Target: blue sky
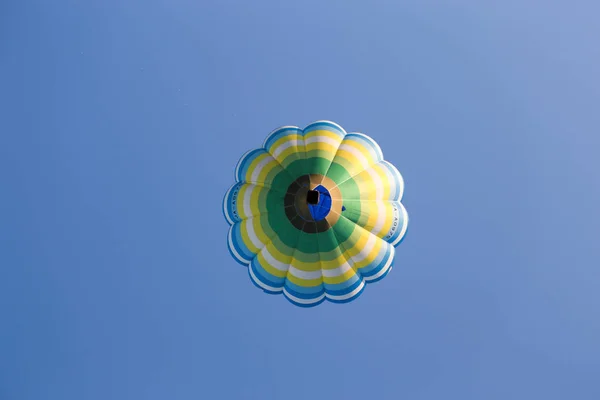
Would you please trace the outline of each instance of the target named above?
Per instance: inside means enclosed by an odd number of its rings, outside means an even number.
[[[599,238],[600,59],[597,1],[256,1],[11,1],[0,6],[0,178],[0,400],[203,399],[569,399],[600,399],[600,258]],[[257,290],[226,249],[227,225],[220,211],[222,196],[234,180],[233,169],[242,152],[259,146],[270,131],[281,125],[303,126],[317,119],[331,119],[351,131],[363,131],[379,142],[387,159],[399,168],[406,182],[404,202],[411,219],[408,237],[398,249],[394,271],[352,303],[303,309]]]

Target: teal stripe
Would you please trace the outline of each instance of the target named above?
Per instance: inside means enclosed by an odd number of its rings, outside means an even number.
[[[272,150],[271,148],[274,143],[283,137],[293,135],[302,135],[303,133],[302,129],[289,127],[287,128],[282,128],[273,132],[266,140],[263,147],[269,151]]]
[[[245,177],[252,162],[258,157],[262,154],[268,153],[263,149],[257,149],[248,153],[239,160],[237,169],[238,173],[236,177],[236,181],[245,181]]]

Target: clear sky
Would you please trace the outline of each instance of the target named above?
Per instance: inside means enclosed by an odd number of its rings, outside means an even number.
[[[156,0],[134,1],[2,1],[0,20],[0,400],[329,399],[600,400],[600,182],[600,51],[597,1],[415,1],[194,1]],[[303,309],[254,288],[244,267],[232,260],[226,248],[227,224],[221,213],[222,196],[234,181],[233,169],[242,152],[260,146],[265,136],[278,125],[305,125],[317,119],[331,119],[350,131],[366,132],[381,144],[386,159],[398,167],[406,182],[404,202],[411,219],[408,236],[398,249],[394,271],[352,303]]]

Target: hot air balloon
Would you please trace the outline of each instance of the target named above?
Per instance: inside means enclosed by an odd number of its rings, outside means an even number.
[[[223,205],[224,216],[231,226],[228,233],[228,247],[234,259],[247,267],[252,282],[267,293],[282,294],[295,305],[306,307],[316,306],[326,300],[337,303],[351,302],[360,295],[367,284],[381,280],[391,270],[396,247],[402,240],[407,230],[408,216],[401,202],[404,186],[402,177],[396,168],[384,159],[379,145],[370,137],[361,133],[348,133],[338,124],[328,121],[317,121],[302,129],[291,126],[280,127],[268,135],[262,147],[248,152],[241,157],[235,169],[236,182],[225,194]]]

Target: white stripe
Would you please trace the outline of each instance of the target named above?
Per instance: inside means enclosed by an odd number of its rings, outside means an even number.
[[[315,271],[304,271],[296,268],[290,265],[288,273],[300,279],[310,280],[313,279],[318,279],[322,277],[321,270]]]
[[[256,186],[254,185],[246,185],[247,188],[243,199],[243,208],[246,218],[248,218],[252,217],[251,202],[251,196],[253,191]],[[239,203],[239,197],[238,199],[238,205]]]
[[[320,279],[321,277],[334,278],[342,275],[351,270],[353,268],[346,262],[339,266],[339,267],[327,269],[322,268],[322,269],[315,271],[305,271],[292,266],[291,265],[282,263],[274,259],[268,251],[263,255],[272,267],[282,271],[288,271],[289,274],[294,276],[299,279],[304,279],[308,280],[313,279]]]
[[[256,277],[253,271],[251,266],[249,265],[248,267],[249,273],[253,281],[260,287],[266,290],[268,290],[274,292],[281,292],[283,288],[275,288],[265,284]]]
[[[307,271],[301,270],[292,266],[289,267],[289,274],[290,274],[300,279],[310,280],[311,279],[318,279],[322,277],[333,278],[340,276],[353,268],[346,262],[338,267],[330,269],[322,269],[315,271]]]
[[[383,153],[379,145],[374,139],[367,135],[359,132],[352,132],[349,134],[360,136],[371,145],[372,145],[376,152],[377,156],[377,161],[379,161],[383,160]]]
[[[252,172],[251,179],[252,182],[257,182],[258,177],[264,166],[273,161],[273,158],[269,155],[267,155],[264,159],[257,164],[255,168]]]
[[[382,269],[379,272],[372,276],[366,277],[364,278],[367,282],[375,280],[384,274],[390,269],[392,263],[395,255],[395,251],[393,247],[391,247],[391,252],[389,257],[386,263]]]
[[[232,235],[232,233],[234,226],[231,226],[229,231],[228,234],[228,244],[229,248],[234,256],[241,262],[248,264],[249,264],[251,260],[247,260],[245,259],[238,253],[233,244]]]
[[[398,198],[391,198],[391,200],[396,200],[400,201],[402,199],[404,190],[404,181],[402,176],[396,167],[392,164],[386,161],[383,161],[388,168],[385,168],[387,176],[390,177],[390,182],[394,184],[392,185],[393,189],[390,193],[390,197],[392,194],[398,188],[399,190]]]
[[[356,296],[363,288],[365,284],[364,281],[361,281],[360,285],[352,291],[350,293],[343,295],[333,295],[326,293],[326,297],[329,299],[340,301],[347,300],[351,298]]]
[[[289,264],[286,264],[281,262],[273,257],[269,251],[268,251],[266,245],[261,252],[266,262],[272,267],[280,271],[286,272],[289,268]]]
[[[299,147],[300,141],[293,139],[294,140],[289,140],[283,143],[279,146],[272,152],[272,157],[276,158],[284,151],[288,148],[295,146]]]
[[[286,264],[279,263],[279,265],[277,266],[270,264],[277,269],[284,271],[288,270],[288,273],[300,279],[310,280],[311,279],[318,279],[322,277],[333,278],[341,276],[352,269],[351,265],[345,261],[343,264],[338,267],[334,268],[326,269],[322,268],[322,269],[315,271],[305,271]]]
[[[390,169],[389,163],[385,162],[380,164],[383,168],[386,179],[390,187],[390,192],[389,196],[390,196],[389,200],[395,200],[393,199],[394,195],[394,192],[398,189],[398,185],[399,183],[398,178],[391,168]]]
[[[255,233],[254,226],[253,228],[253,223],[256,219],[257,218],[253,218],[246,220],[246,230],[249,238],[252,243],[256,248],[260,249],[263,247],[263,243],[260,240]]]
[[[250,150],[248,151],[242,155],[238,162],[238,164],[236,165],[235,174],[235,178],[237,182],[238,180],[239,171],[247,155],[254,150]]]
[[[347,133],[340,125],[332,121],[324,120],[318,120],[308,125],[305,129],[319,124],[329,124],[333,125],[338,128],[338,129],[342,134],[344,137]],[[330,127],[324,127],[323,131],[324,130],[325,130],[329,131]],[[334,133],[338,134],[338,132],[330,131]]]
[[[360,163],[363,170],[368,168],[370,164],[368,159],[363,155],[361,151],[350,145],[346,144],[339,145],[339,149],[344,150],[350,153],[358,159]]]
[[[271,139],[271,137],[277,134],[281,131],[285,130],[292,129],[296,130],[301,131],[299,127],[293,126],[282,126],[272,131],[265,139],[263,143],[263,148],[266,147],[267,142]]]
[[[383,199],[383,183],[379,175],[375,170],[374,167],[366,170],[372,179],[374,183],[375,189],[375,199],[379,200]]]
[[[315,136],[304,140],[306,145],[311,144],[317,142],[322,142],[330,144],[334,146],[338,146],[340,144],[340,140],[338,140],[325,136]]]
[[[376,235],[380,233],[387,218],[387,209],[386,205],[387,204],[382,201],[378,200],[374,203],[376,204],[377,211],[377,219],[372,231],[373,234]]]
[[[341,266],[331,269],[322,269],[322,273],[324,277],[326,277],[331,278],[340,276],[352,269],[350,265],[346,262],[344,262]]]
[[[284,288],[283,291],[284,295],[295,302],[301,304],[307,305],[317,303],[322,300],[325,296],[325,294],[323,294],[317,298],[315,299],[304,299],[298,298],[292,295]]]
[[[356,264],[361,262],[367,258],[370,254],[374,247],[378,238],[372,234],[369,233],[369,238],[366,244],[362,250],[356,255],[351,258],[352,264]]]

